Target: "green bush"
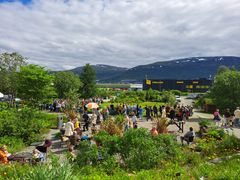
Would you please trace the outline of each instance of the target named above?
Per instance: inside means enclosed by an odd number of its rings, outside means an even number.
[[[230,151],[228,150],[232,151],[235,151],[240,149],[240,139],[238,139],[238,138],[234,136],[233,136],[228,135],[224,136],[223,140],[220,142],[219,143],[218,147],[219,151]]]
[[[0,111],[5,110],[7,110],[9,106],[7,102],[0,102]]]
[[[224,133],[225,134],[223,129],[211,128],[213,129],[210,129],[208,130],[206,135],[207,137],[214,138],[218,140],[222,139],[224,137]]]
[[[51,164],[39,164],[35,166],[31,166],[27,164],[23,165],[19,164],[13,164],[9,166],[0,166],[0,178],[1,180],[3,176],[5,179],[16,180],[14,179],[23,180],[47,180],[45,179],[52,180],[56,180],[54,179],[63,180],[70,180],[77,179],[75,175],[74,177],[72,165],[68,164],[70,163],[65,163],[59,164],[59,160],[60,159],[55,156],[54,157],[50,157],[51,161]]]
[[[199,124],[200,127],[207,127],[211,125],[212,124],[212,120],[208,120],[204,119],[200,121]]]
[[[212,138],[207,138],[209,139],[200,139],[197,141],[197,145],[196,150],[201,152],[201,153],[203,157],[207,157],[212,155],[216,153],[217,145],[216,139]]]
[[[174,94],[170,91],[163,91],[161,92],[162,96],[162,102],[169,104],[169,105],[174,106],[176,103],[176,99]]]
[[[56,118],[53,118],[53,116],[42,113],[32,109],[26,108],[24,108],[20,110],[12,109],[4,110],[0,112],[0,137],[5,137],[3,136],[12,137],[18,139],[26,144],[30,144],[32,142],[41,140],[41,136],[42,134],[47,132],[49,128],[51,128],[54,123],[56,127]]]
[[[116,135],[110,135],[105,131],[100,131],[99,133],[94,136],[94,140],[96,141],[97,145],[99,145],[104,148],[105,148],[108,154],[112,155],[118,152],[119,150],[119,146],[118,148],[120,137]]]
[[[161,160],[171,159],[175,157],[176,157],[177,151],[177,147],[178,147],[177,143],[174,139],[173,136],[167,135],[160,135],[154,138],[151,136],[149,131],[145,129],[141,128],[137,129],[131,129],[126,132],[120,140],[119,145],[119,153],[124,163],[123,165],[132,170],[148,169],[159,166]]]
[[[4,136],[5,137],[0,137],[0,148],[3,145],[7,145],[8,147],[8,151],[12,153],[15,152],[19,151],[25,147],[25,145],[23,141],[22,140],[22,139],[14,137]]]
[[[87,141],[83,141],[79,144],[78,151],[76,161],[77,165],[81,167],[88,165],[97,165],[98,159],[98,149],[96,145],[92,145]]]
[[[201,151],[201,153],[203,156],[207,156],[210,158],[215,158],[216,155],[220,156],[228,154],[231,154],[240,149],[240,141],[237,137],[230,135],[224,135],[223,138],[220,139],[218,133],[217,135],[216,131],[213,131],[211,137],[207,137],[203,139],[200,139],[198,140],[196,150]]]
[[[204,179],[215,180],[220,180],[218,179],[227,180],[234,180],[239,179],[239,175],[240,171],[239,166],[240,158],[239,156],[237,157],[233,157],[232,159],[224,161],[221,163],[214,165],[209,163],[205,163],[199,164],[199,165],[192,168],[191,167],[191,171],[187,171],[189,177],[190,176],[194,179],[198,179],[202,177],[204,177]]]

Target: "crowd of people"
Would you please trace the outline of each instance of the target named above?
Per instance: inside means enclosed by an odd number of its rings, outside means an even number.
[[[233,111],[231,112],[229,108],[226,109],[223,113],[222,115],[219,110],[220,109],[216,109],[214,113],[213,114],[213,119],[215,122],[216,126],[221,127],[240,127],[240,108],[238,107]]]
[[[93,140],[92,136],[98,131],[99,126],[103,121],[107,120],[110,115],[124,115],[125,119],[123,130],[124,132],[131,128],[138,128],[138,124],[139,120],[152,121],[157,118],[167,118],[171,121],[177,121],[181,122],[189,119],[189,117],[193,115],[193,107],[189,106],[180,105],[176,105],[172,107],[168,105],[164,106],[164,105],[159,106],[155,105],[142,107],[143,106],[137,104],[133,105],[125,104],[119,104],[117,105],[111,104],[107,107],[103,108],[98,108],[90,109],[87,107],[87,103],[94,102],[100,105],[102,103],[102,99],[98,98],[93,98],[95,99],[81,100],[80,107],[76,108],[75,115],[68,118],[68,122],[63,124],[60,130],[61,134],[61,140],[66,143],[69,151],[73,158],[77,158],[76,157],[74,150],[79,144],[82,141],[89,141],[89,142]],[[230,109],[226,109],[222,116],[218,108],[213,114],[213,119],[218,127],[227,127],[233,126],[240,127],[240,108],[238,107],[233,111],[231,113]],[[32,159],[35,161],[44,161],[46,158],[46,154],[48,149],[51,145],[51,141],[46,140],[42,146],[38,146],[33,150],[32,155]],[[41,108],[55,112],[59,112],[64,111],[67,105],[66,101],[60,99],[58,100],[54,100],[52,104],[46,104]],[[0,162],[7,163],[15,157],[7,151],[7,147],[5,145],[0,148]],[[185,135],[180,137],[181,142],[186,141],[188,144],[191,140],[191,138],[195,137],[195,133],[191,126],[189,130]],[[156,127],[154,127],[150,130],[151,136],[158,136],[158,131]],[[91,111],[91,116],[89,115],[89,111]],[[143,118],[144,114],[146,118]]]

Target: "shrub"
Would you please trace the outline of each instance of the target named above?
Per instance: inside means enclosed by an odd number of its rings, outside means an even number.
[[[239,150],[240,148],[240,139],[238,139],[238,138],[234,136],[233,136],[228,135],[224,136],[223,140],[220,142],[219,143],[218,147],[219,151],[230,151],[228,150],[232,151]]]
[[[108,154],[113,155],[113,154],[118,152],[119,147],[118,146],[120,138],[119,136],[115,135],[111,135],[109,134],[105,131],[101,131],[94,136],[94,140],[96,141],[96,144],[101,146],[105,148],[106,149]]]
[[[0,111],[5,110],[7,110],[9,106],[7,102],[0,102]]]
[[[132,170],[148,169],[159,166],[161,160],[171,158],[175,156],[175,155],[177,144],[172,137],[173,136],[165,135],[160,135],[157,137],[153,138],[148,130],[141,128],[137,129],[131,129],[126,132],[120,140],[119,145],[119,153],[124,163],[123,165]]]
[[[164,102],[170,104],[172,106],[176,104],[176,99],[174,94],[170,91],[163,91],[162,94],[162,102]]]
[[[105,121],[101,124],[100,129],[106,131],[108,134],[113,135],[121,135],[123,131],[123,124],[120,123],[120,121],[117,121],[113,119],[109,119]]]
[[[83,141],[79,144],[78,151],[76,161],[77,165],[81,167],[88,165],[97,165],[98,159],[98,149],[96,145],[92,145],[87,141]]]
[[[207,127],[211,125],[212,123],[212,121],[204,119],[200,121],[199,124],[200,127]]]
[[[197,145],[196,150],[202,152],[200,153],[204,156],[210,156],[214,154],[215,152],[216,154],[217,144],[216,139],[212,138],[207,138],[209,139],[200,139],[197,141]]]
[[[56,126],[56,117],[55,119],[52,115],[47,115],[45,114],[32,109],[26,108],[24,108],[20,110],[12,109],[4,110],[0,112],[0,137],[8,136],[9,137],[14,137],[18,139],[21,139],[25,144],[29,144],[34,141],[39,141],[41,138],[41,134],[46,133],[49,128],[53,126],[53,122]],[[53,117],[54,119],[55,121],[53,121]]]
[[[12,153],[15,152],[19,151],[25,147],[25,145],[22,140],[22,139],[14,137],[4,136],[5,137],[0,137],[0,148],[2,144],[3,146],[4,144],[8,146],[8,151]]]
[[[42,180],[50,179],[51,180],[55,179],[62,180],[73,180],[74,178],[72,171],[72,166],[68,163],[62,163],[61,165],[58,163],[59,159],[55,157],[56,158],[52,158],[52,162],[51,165],[49,165],[45,164],[33,167],[30,172],[27,172],[24,178],[24,179],[29,180],[35,179]]]
[[[207,132],[206,137],[214,138],[218,140],[222,139],[224,137],[224,133],[225,134],[223,129],[211,128],[213,129],[209,129]]]
[[[157,124],[157,129],[158,133],[163,134],[163,133],[167,133],[168,121],[168,119],[166,118],[161,118],[156,120]]]

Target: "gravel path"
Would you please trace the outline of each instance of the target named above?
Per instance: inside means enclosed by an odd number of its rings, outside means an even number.
[[[202,120],[202,119],[206,119],[210,120],[214,118],[213,117],[211,114],[199,112],[198,111],[194,111],[194,113],[192,117],[190,117],[189,121],[188,119],[184,125],[184,132],[182,133],[177,131],[179,130],[177,126],[173,124],[168,126],[168,131],[173,131],[175,135],[176,134],[179,135],[183,135],[187,132],[188,132],[190,127],[192,127],[195,132],[199,130],[199,126],[198,122]],[[152,129],[153,126],[157,126],[156,125],[154,122],[150,121],[143,120],[139,120],[138,123],[138,127],[141,127],[149,129],[149,130]],[[238,128],[226,128],[225,131],[230,134],[234,134],[236,137],[240,138],[240,129]]]

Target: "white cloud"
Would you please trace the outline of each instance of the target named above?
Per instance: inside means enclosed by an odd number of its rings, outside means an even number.
[[[240,56],[240,0],[234,0],[149,0],[71,0],[67,1],[61,0],[33,0],[32,3],[26,6],[18,2],[12,3],[0,3],[0,52],[9,51],[16,51],[29,58],[30,63],[36,63],[55,70],[70,68],[82,65],[86,63],[97,64],[106,64],[129,67],[152,62],[177,58],[196,56],[233,55]]]

